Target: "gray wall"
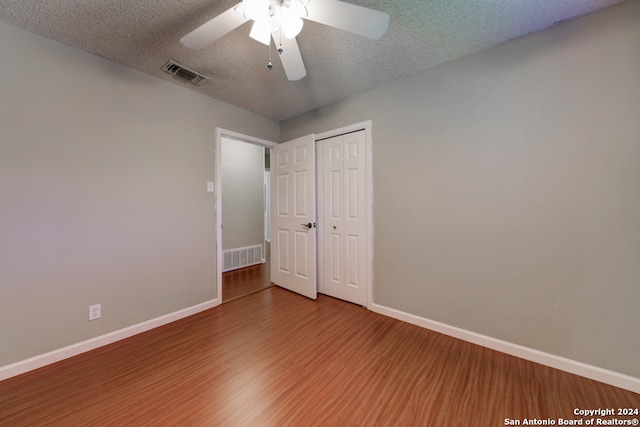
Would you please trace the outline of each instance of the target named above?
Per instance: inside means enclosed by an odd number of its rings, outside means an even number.
[[[270,140],[279,140],[278,123],[90,54],[4,24],[0,22],[0,51],[7,66],[0,67],[0,278],[0,366],[8,364],[213,299],[216,286],[214,216],[214,195],[206,192],[206,182],[214,179],[215,126]],[[88,322],[88,305],[102,303],[102,319]]]
[[[260,146],[222,137],[222,166],[221,170],[222,200],[222,220],[223,228],[222,249],[224,250],[264,244],[264,148]]]
[[[508,341],[640,378],[640,309],[640,68],[640,1],[630,1],[603,11],[446,64],[281,123],[281,141],[373,119],[374,233],[374,303]]]

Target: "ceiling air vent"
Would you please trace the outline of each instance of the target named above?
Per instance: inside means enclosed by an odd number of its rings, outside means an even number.
[[[210,78],[203,75],[185,67],[173,61],[170,60],[161,68],[165,71],[169,73],[177,76],[187,80],[194,84],[201,86],[208,82]]]

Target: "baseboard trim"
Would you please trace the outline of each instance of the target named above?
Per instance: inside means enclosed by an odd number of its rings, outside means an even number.
[[[640,394],[640,379],[566,358],[494,338],[428,319],[377,304],[372,304],[371,311],[421,327],[488,348],[547,366],[628,390]]]
[[[217,298],[212,300],[152,319],[115,331],[55,350],[14,363],[0,367],[0,381],[37,369],[95,349],[130,337],[187,317],[220,305],[220,300]]]

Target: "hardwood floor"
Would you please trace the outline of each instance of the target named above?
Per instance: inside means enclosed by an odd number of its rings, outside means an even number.
[[[227,272],[222,274],[222,302],[226,303],[265,289],[273,285],[270,280],[270,268],[269,263],[266,263]]]
[[[367,311],[361,307],[321,295],[316,302],[274,286],[268,289],[134,337],[27,374],[0,382],[0,426],[335,426],[504,426],[506,419],[585,419],[573,414],[574,408],[640,408],[640,395],[483,348]],[[639,417],[600,417],[604,419],[630,419]]]

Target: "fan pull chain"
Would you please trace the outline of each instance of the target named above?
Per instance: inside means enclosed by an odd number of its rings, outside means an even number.
[[[272,70],[273,66],[272,61],[272,54],[271,41],[269,44],[269,60],[267,66],[268,70]],[[282,43],[282,33],[280,30],[279,37],[279,46],[277,50],[277,51],[280,56],[283,52]]]

